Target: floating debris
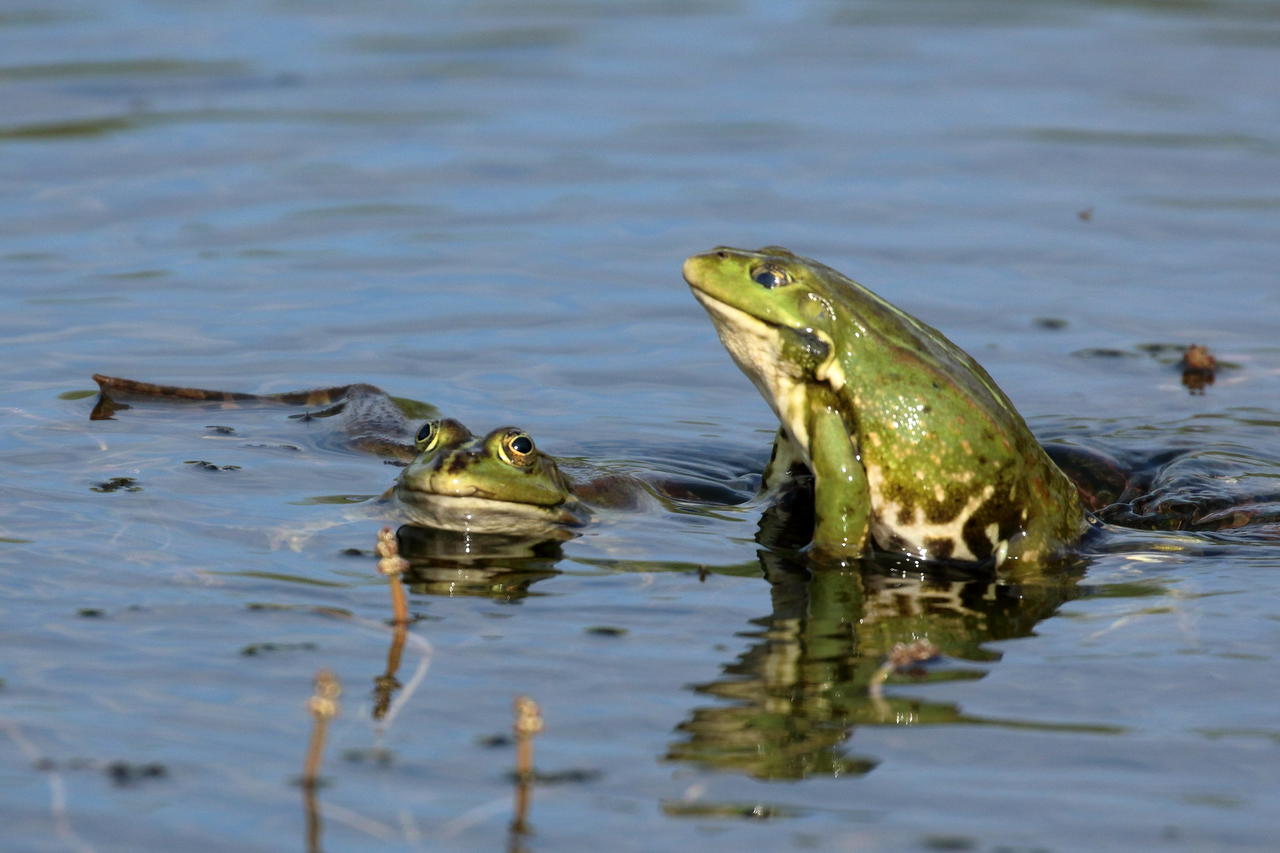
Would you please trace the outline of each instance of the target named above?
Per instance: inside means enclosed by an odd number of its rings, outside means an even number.
[[[926,638],[918,638],[910,642],[895,644],[889,651],[885,661],[876,671],[869,681],[868,690],[873,698],[878,699],[882,697],[883,684],[888,677],[896,672],[913,669],[917,664],[940,657],[940,652],[936,645]]]
[[[143,780],[163,778],[169,774],[165,765],[153,762],[144,764],[139,764],[123,761],[113,761],[105,766],[104,771],[116,786],[123,787],[131,786]]]
[[[590,626],[584,629],[585,633],[596,636],[615,637],[625,636],[629,631],[625,628],[610,626]]]
[[[1203,394],[1206,386],[1213,384],[1218,363],[1216,359],[1205,345],[1191,344],[1184,351],[1179,365],[1182,371],[1182,382],[1188,389],[1191,394]]]
[[[142,491],[142,486],[138,485],[138,481],[131,477],[114,477],[110,479],[91,486],[91,490],[95,492],[104,493],[120,491],[133,492],[137,492]]]
[[[235,465],[226,465],[222,466],[203,460],[185,460],[184,464],[197,466],[203,470],[214,471],[230,471],[241,470],[241,466]]]
[[[269,653],[287,651],[311,651],[317,648],[316,644],[311,642],[281,643],[266,642],[246,645],[239,651],[242,656],[255,656]]]
[[[710,818],[739,818],[759,820],[799,817],[805,815],[804,811],[789,806],[775,805],[758,802],[712,802],[681,800],[668,800],[661,803],[664,814],[675,817]]]

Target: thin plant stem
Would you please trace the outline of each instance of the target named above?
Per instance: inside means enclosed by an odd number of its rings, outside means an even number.
[[[393,625],[407,625],[410,620],[405,592],[400,576],[409,566],[408,561],[399,555],[398,544],[395,534],[391,527],[384,527],[379,531],[376,549],[379,558],[378,571],[388,577],[391,589],[393,616]]]
[[[529,833],[528,818],[534,777],[533,760],[533,737],[543,729],[543,721],[540,709],[535,701],[525,696],[518,696],[514,702],[515,720],[513,727],[516,743],[516,759],[515,776],[516,782],[514,815],[511,827],[512,834],[523,835]]]

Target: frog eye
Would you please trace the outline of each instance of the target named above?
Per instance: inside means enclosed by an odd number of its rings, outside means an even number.
[[[420,452],[432,449],[438,442],[441,430],[439,421],[429,420],[424,423],[416,434],[415,440],[416,448]]]
[[[534,442],[528,434],[518,430],[511,430],[504,435],[500,443],[500,454],[505,461],[513,465],[524,466],[531,464],[535,448]]]
[[[771,266],[764,266],[752,272],[752,280],[758,284],[766,288],[771,289],[786,285],[789,281],[787,274],[783,271]]]

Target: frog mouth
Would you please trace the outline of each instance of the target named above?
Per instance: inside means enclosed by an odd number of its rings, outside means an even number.
[[[500,533],[520,535],[543,535],[585,525],[589,519],[589,513],[576,499],[544,504],[496,499],[486,495],[478,488],[469,494],[446,494],[401,486],[394,491],[401,509],[410,522],[440,529],[480,533]]]

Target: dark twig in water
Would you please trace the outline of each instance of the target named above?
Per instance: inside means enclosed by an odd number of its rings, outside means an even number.
[[[540,709],[535,701],[525,696],[520,696],[514,701],[515,719],[513,730],[516,742],[516,775],[515,810],[511,828],[512,835],[526,835],[529,831],[527,819],[531,797],[531,790],[534,779],[533,760],[533,737],[543,729],[543,720]]]

